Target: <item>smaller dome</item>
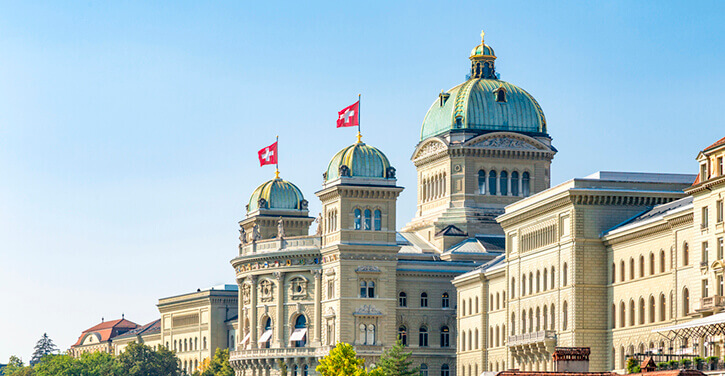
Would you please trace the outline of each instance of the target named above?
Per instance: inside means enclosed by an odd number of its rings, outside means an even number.
[[[478,44],[471,52],[470,57],[481,56],[491,56],[495,57],[495,54],[493,48],[488,45],[484,44]]]
[[[254,190],[250,198],[247,208],[248,212],[255,211],[259,209],[298,210],[307,210],[307,202],[304,198],[300,189],[292,183],[279,178],[275,178],[264,183]]]
[[[390,164],[386,156],[378,149],[361,142],[358,142],[341,150],[333,156],[328,166],[325,176],[326,181],[334,180],[342,176],[351,177],[378,178],[384,179],[395,177],[395,170]]]

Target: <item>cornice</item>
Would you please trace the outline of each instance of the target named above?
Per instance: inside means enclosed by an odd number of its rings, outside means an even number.
[[[661,220],[654,224],[650,224],[643,228],[635,228],[620,234],[607,235],[602,238],[605,246],[611,246],[635,239],[640,239],[664,233],[670,233],[671,229],[672,228],[668,222]]]
[[[552,200],[530,210],[525,210],[520,213],[509,216],[508,217],[504,214],[496,219],[501,225],[501,226],[505,228],[519,224],[526,221],[540,216],[551,211],[559,209],[573,203],[569,194],[569,191],[565,191],[550,199]]]
[[[725,175],[707,180],[689,188],[685,188],[684,192],[689,195],[693,195],[697,193],[708,191],[708,192],[720,185],[725,183]]]

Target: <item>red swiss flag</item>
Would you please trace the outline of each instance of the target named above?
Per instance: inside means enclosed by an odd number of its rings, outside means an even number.
[[[276,142],[258,151],[258,155],[260,163],[260,166],[271,164],[277,164],[278,158],[277,147],[278,143]]]
[[[353,104],[349,106],[338,112],[337,128],[344,127],[359,126],[359,100]]]

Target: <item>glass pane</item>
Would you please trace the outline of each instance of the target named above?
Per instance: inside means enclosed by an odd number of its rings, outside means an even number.
[[[355,209],[354,214],[354,229],[356,230],[360,230],[361,228],[361,210],[359,209]]]
[[[374,215],[374,230],[376,231],[380,231],[381,229],[381,214],[380,210],[375,210]]]
[[[497,175],[495,171],[490,171],[489,174],[489,194],[494,195],[496,195],[497,190],[496,183],[496,179]]]
[[[500,194],[503,195],[508,195],[508,175],[506,171],[502,171],[500,174]]]

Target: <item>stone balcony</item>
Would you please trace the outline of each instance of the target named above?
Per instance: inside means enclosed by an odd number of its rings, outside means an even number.
[[[262,348],[239,350],[230,352],[230,360],[270,359],[271,358],[275,359],[292,358],[312,358],[320,356],[326,356],[333,347],[327,346],[322,347],[299,347],[277,348]]]
[[[543,330],[534,332],[509,336],[507,344],[511,355],[519,359],[525,358],[536,359],[546,359],[546,357],[553,353],[557,339],[556,332],[551,330]]]
[[[714,296],[701,298],[700,308],[696,311],[700,312],[707,311],[719,311],[725,308],[725,297],[723,296],[716,295]]]

